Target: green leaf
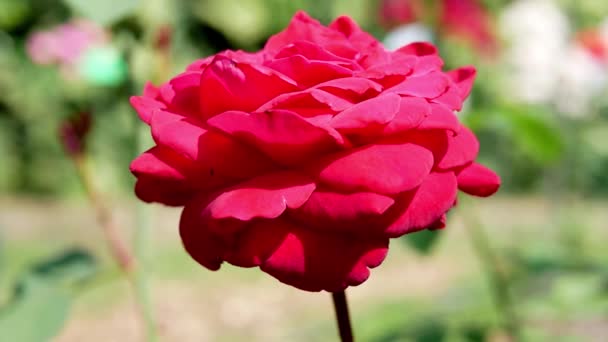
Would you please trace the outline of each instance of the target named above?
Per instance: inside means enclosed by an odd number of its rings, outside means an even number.
[[[105,26],[109,25],[131,14],[139,5],[139,0],[64,0],[67,6],[71,8],[75,12],[80,15],[97,22],[98,23]]]
[[[462,327],[461,331],[464,341],[473,342],[483,342],[487,340],[487,338],[489,327],[484,325],[476,324],[469,324]]]
[[[518,107],[504,108],[498,112],[501,123],[507,126],[510,135],[513,140],[526,155],[538,162],[542,164],[548,164],[556,161],[563,155],[565,143],[558,128],[546,118],[541,111],[535,108],[527,107],[522,108]]]
[[[430,230],[426,229],[421,231],[405,235],[402,239],[411,247],[415,249],[418,253],[423,254],[429,254],[434,246],[437,242],[440,235],[439,230]]]
[[[32,274],[46,281],[52,282],[56,284],[73,284],[87,280],[94,276],[97,271],[97,263],[94,257],[86,251],[78,248],[74,248],[65,251],[46,260],[44,260],[34,265],[31,270]]]
[[[0,312],[0,336],[9,337],[11,341],[28,342],[42,342],[50,340],[59,333],[68,316],[71,300],[68,292],[37,276],[27,276],[16,289],[15,295],[9,305]]]

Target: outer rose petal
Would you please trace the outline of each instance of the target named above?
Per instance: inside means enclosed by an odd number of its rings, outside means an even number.
[[[459,189],[471,195],[483,197],[487,197],[495,193],[500,186],[501,182],[500,178],[491,170],[482,165],[473,162],[462,170],[457,176]]]
[[[391,211],[396,213],[395,218],[386,228],[385,233],[391,237],[396,237],[430,227],[446,213],[455,203],[457,192],[457,184],[456,177],[453,172],[437,173],[433,171],[424,181],[419,188],[400,195]]]
[[[233,111],[226,112],[213,118],[208,121],[209,126],[256,147],[279,163],[287,165],[294,165],[326,153],[338,150],[344,142],[339,134],[329,127],[323,128],[314,125],[291,111],[274,110],[261,113],[248,113]]]
[[[438,51],[436,47],[432,44],[427,42],[415,42],[404,46],[397,50],[397,52],[417,56],[422,56],[437,55]]]
[[[460,93],[460,96],[464,99],[469,96],[472,89],[476,74],[476,69],[472,66],[466,66],[448,72],[447,74],[454,82],[459,89]]]
[[[381,216],[394,204],[394,200],[390,197],[368,192],[359,192],[347,194],[335,192],[329,189],[317,189],[310,197],[304,205],[297,209],[289,211],[289,217],[306,226],[321,232],[328,231],[338,232],[349,235],[366,236],[372,235],[379,236],[379,231],[376,225],[372,224],[373,220],[377,219]]]
[[[462,107],[464,100],[460,93],[460,89],[450,81],[449,85],[444,93],[431,100],[434,104],[435,103],[441,104],[451,109],[451,110],[460,111]]]
[[[217,55],[214,60],[204,71],[201,76],[199,97],[202,116],[206,119],[228,110],[234,110],[253,111],[263,104],[279,95],[297,90],[295,83],[274,70],[255,64],[239,63],[225,56]]]
[[[448,135],[448,143],[447,150],[442,159],[437,162],[437,167],[441,169],[449,169],[464,165],[474,160],[479,152],[479,143],[473,132],[465,126],[461,126],[461,128],[455,136]]]
[[[198,189],[196,185],[190,178],[192,170],[187,160],[174,152],[168,149],[157,146],[143,153],[131,163],[130,168],[131,172],[137,177],[137,182],[135,188],[136,195],[142,200],[146,202],[157,202],[173,206],[183,205],[195,194]]]
[[[160,87],[159,92],[162,99],[167,105],[168,110],[172,112],[178,113],[184,116],[196,118],[200,119],[199,96],[199,88],[201,73],[199,72],[186,72],[179,75]]]
[[[206,209],[209,213],[212,219],[233,218],[244,221],[248,221],[254,218],[276,218],[288,208],[296,209],[306,202],[316,187],[311,179],[296,172],[286,171],[263,175],[242,183],[222,193],[211,202]]]
[[[269,38],[264,48],[264,50],[270,53],[276,53],[289,44],[299,41],[305,41],[321,45],[330,51],[341,56],[353,56],[358,52],[353,48],[348,46],[348,42],[342,33],[322,25],[303,11],[298,11],[295,15],[287,28],[281,32]]]
[[[369,269],[378,266],[385,258],[388,248],[388,239],[366,239],[358,240],[342,234],[321,233],[304,227],[300,227],[281,219],[274,220],[265,220],[255,223],[240,236],[232,253],[227,259],[234,264],[248,267],[260,265],[260,268],[282,282],[307,291],[319,291],[324,290],[333,292],[342,290],[349,286],[357,285],[365,281],[369,276]]]
[[[175,151],[192,160],[196,160],[199,153],[199,146],[198,139],[207,131],[202,127],[203,123],[195,119],[191,119],[174,113],[162,110],[156,110],[152,116],[150,123],[153,137],[156,143],[170,148]]]
[[[230,244],[230,240],[214,234],[210,230],[201,219],[201,214],[204,210],[203,206],[206,204],[206,200],[195,199],[186,205],[182,212],[179,226],[181,239],[186,250],[198,263],[211,270],[218,270],[223,262],[228,251],[228,247]]]
[[[201,182],[208,183],[208,187],[214,187],[220,184],[226,184],[226,180],[241,180],[256,175],[274,168],[274,164],[265,156],[251,148],[216,132],[209,131],[201,127],[202,123],[190,118],[163,111],[157,111],[153,117],[151,122],[153,138],[161,146],[167,147],[191,161],[192,166],[199,170],[197,177]]]
[[[413,143],[390,143],[364,146],[333,156],[329,160],[323,161],[318,166],[313,166],[313,170],[320,168],[318,175],[319,180],[333,188],[345,191],[367,191],[390,195],[409,190],[419,185],[429,173],[433,165],[433,155],[429,150]]]
[[[156,99],[144,96],[132,96],[130,99],[130,103],[137,113],[140,119],[145,123],[150,124],[151,118],[154,111],[160,109],[165,109],[166,105]]]

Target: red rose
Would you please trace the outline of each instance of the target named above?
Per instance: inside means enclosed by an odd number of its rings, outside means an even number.
[[[363,282],[369,277],[369,269],[379,265],[387,254],[389,239],[427,228],[442,228],[447,210],[454,206],[458,188],[473,195],[488,196],[497,190],[500,181],[492,171],[474,162],[478,151],[478,142],[472,132],[461,125],[454,114],[471,91],[475,70],[469,66],[448,73],[441,71],[442,61],[431,44],[411,44],[391,53],[347,17],[338,18],[327,28],[300,11],[284,31],[270,38],[263,50],[257,53],[226,51],[194,63],[184,72],[160,87],[146,86],[143,95],[130,100],[144,122],[150,125],[156,145],[133,161],[130,169],[137,178],[136,193],[141,200],[184,207],[179,230],[186,249],[194,259],[207,268],[217,270],[224,261],[243,267],[258,267],[283,282],[308,291],[337,291]]]

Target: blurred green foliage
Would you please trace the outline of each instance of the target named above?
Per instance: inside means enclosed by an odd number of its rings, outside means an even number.
[[[138,1],[26,0],[1,0],[0,5],[0,68],[0,153],[5,156],[0,166],[0,190],[11,193],[68,194],[76,192],[78,184],[58,144],[56,133],[60,121],[74,111],[91,110],[95,118],[90,155],[100,175],[100,183],[110,192],[129,192],[132,180],[125,170],[134,153],[134,132],[138,120],[127,104],[128,96],[139,93],[144,80],[157,80],[159,61],[153,49],[155,31],[164,26],[171,27],[171,74],[177,73],[193,60],[227,48],[254,50],[262,46],[267,37],[283,28],[297,9],[304,9],[326,24],[339,14],[350,14],[366,29],[382,39],[387,29],[379,23],[379,1],[313,0],[284,1],[280,0],[206,1],[187,0],[178,2],[163,0]],[[503,191],[537,191],[546,186],[548,176],[561,167],[574,145],[581,158],[577,161],[578,177],[586,181],[577,188],[595,196],[608,194],[608,154],[606,140],[607,110],[601,110],[576,131],[564,130],[564,124],[553,108],[518,104],[510,101],[499,76],[506,71],[502,64],[485,59],[468,46],[450,38],[437,41],[449,68],[465,64],[475,64],[479,71],[478,81],[462,117],[479,135],[482,148],[481,157],[485,163],[497,168],[504,181]],[[113,46],[90,54],[80,68],[84,79],[65,79],[57,68],[34,65],[25,52],[25,40],[35,31],[61,23],[73,17],[85,17],[102,24],[111,31]],[[576,21],[580,27],[598,23],[598,13],[606,13],[596,1],[582,1],[579,5],[563,0],[563,4],[573,18],[584,17],[589,21]],[[489,1],[487,6],[497,14],[508,1]],[[571,181],[563,184],[565,192],[574,191]],[[127,59],[129,65],[123,65],[119,55]],[[129,79],[123,80],[123,70],[128,71]]]

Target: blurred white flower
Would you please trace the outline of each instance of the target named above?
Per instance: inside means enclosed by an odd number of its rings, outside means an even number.
[[[400,26],[388,32],[384,39],[383,43],[387,50],[396,50],[408,44],[415,42],[433,42],[433,34],[430,28],[420,23],[413,23]]]
[[[567,18],[553,0],[518,0],[506,7],[499,19],[499,29],[502,36],[507,40],[508,44],[505,51],[508,70],[506,82],[508,90],[514,99],[530,103],[544,103],[552,98],[559,78],[558,71],[561,64],[560,57],[568,46],[570,28]]]
[[[563,56],[559,70],[558,86],[554,98],[554,102],[558,111],[566,116],[573,118],[582,118],[591,114],[591,109],[592,101],[606,89],[608,78],[608,71],[605,64],[603,64],[587,50],[578,44],[574,44]]]

